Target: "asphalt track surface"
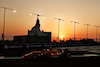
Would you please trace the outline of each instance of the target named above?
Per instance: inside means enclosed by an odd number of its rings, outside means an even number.
[[[8,66],[6,67],[10,66],[23,67],[39,67],[37,66],[42,67],[40,66],[45,67],[66,67],[64,66],[69,67],[74,67],[72,66],[77,67],[81,67],[79,66],[84,67],[92,67],[90,66],[95,67],[99,67],[100,63],[100,57],[78,57],[78,58],[64,59],[59,58],[53,59],[40,59],[30,60],[16,59],[12,59],[14,60],[8,59],[10,60],[4,59],[0,60],[0,67],[3,66]]]
[[[99,67],[100,65],[100,56],[97,57],[97,56],[92,57],[94,56],[91,57],[87,56],[83,57],[73,57],[69,59],[63,59],[59,58],[51,59],[40,59],[30,60],[16,59],[0,59],[0,67],[3,66],[8,66],[6,67],[10,66],[23,67]],[[95,46],[96,47],[91,48],[93,47],[87,47],[89,48],[86,47],[82,48],[84,47],[79,48],[79,46],[77,50],[77,48],[69,48],[72,49],[75,51],[79,51],[82,50],[89,51],[89,52],[83,52],[85,51],[81,52],[75,52],[73,53],[77,55],[80,54],[90,54],[92,53],[88,53],[92,51],[91,50],[93,51],[92,55],[96,53],[99,53],[100,55],[99,51],[100,52],[99,50],[100,48]],[[95,49],[95,50],[92,49],[96,48]],[[65,49],[67,48],[62,48]]]

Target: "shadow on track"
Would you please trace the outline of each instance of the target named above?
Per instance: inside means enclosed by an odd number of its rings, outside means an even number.
[[[85,57],[81,58],[77,58],[65,59],[58,58],[52,59],[38,59],[32,60],[34,59],[30,60],[25,60],[21,59],[19,60],[0,60],[0,65],[5,66],[15,66],[19,67],[22,66],[20,67],[25,66],[44,66],[49,67],[50,66],[51,67],[58,66],[62,67],[60,66],[66,66],[70,67],[75,66],[95,66],[93,67],[100,65],[100,57]]]

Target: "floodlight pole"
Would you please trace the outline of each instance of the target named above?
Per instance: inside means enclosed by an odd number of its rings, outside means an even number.
[[[59,33],[60,25],[60,20],[65,21],[63,19],[55,18],[53,18],[58,20],[58,35],[57,39],[58,37],[58,43],[59,41],[59,35],[60,31]]]
[[[88,24],[85,24],[83,25],[87,25],[87,38],[85,39],[88,39],[88,26],[92,26]]]
[[[75,40],[75,34],[76,26],[76,22],[74,22],[74,42]]]
[[[4,17],[3,28],[2,38],[4,42],[4,38],[5,28],[5,21],[6,9],[11,10],[15,10],[12,12],[16,12],[15,9],[13,9],[5,7],[0,6],[0,8],[3,8],[4,10]]]
[[[96,41],[97,43],[97,39],[98,31],[98,27],[96,27]]]
[[[58,21],[58,41],[59,39],[59,34],[60,22],[60,18]]]
[[[76,27],[76,23],[79,24],[78,22],[71,21],[71,23],[74,22],[74,42],[76,38],[75,37]]]
[[[98,30],[99,26],[93,26],[96,27],[96,43],[98,39],[98,37],[97,39],[98,35]]]
[[[4,8],[4,19],[3,28],[3,32],[2,37],[4,42],[4,36],[5,24],[5,18],[6,8]]]
[[[87,23],[87,40],[88,38],[88,27],[89,25]]]
[[[100,34],[99,36],[99,44],[100,42]]]

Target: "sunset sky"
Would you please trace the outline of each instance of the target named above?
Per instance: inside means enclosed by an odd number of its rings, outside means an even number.
[[[44,30],[42,31],[48,32],[52,32],[52,39],[53,39],[58,36],[58,22],[57,20],[53,20],[53,18],[60,18],[65,20],[65,22],[60,21],[60,37],[62,36],[66,38],[64,39],[73,38],[74,36],[74,24],[70,22],[73,21],[75,21],[80,23],[81,24],[76,24],[76,38],[86,38],[86,26],[83,25],[85,24],[89,24],[92,26],[88,27],[89,36],[87,37],[91,38],[95,38],[96,36],[96,28],[93,26],[97,25],[100,26],[100,0],[0,0],[0,6],[2,6],[10,8],[16,9],[16,11],[18,12],[14,13],[10,10],[6,10],[5,33],[5,39],[13,40],[13,36],[18,35],[26,35],[28,34],[28,30],[32,30],[30,29],[35,25],[37,17],[38,16],[32,15],[34,16],[30,16],[30,13],[34,13],[38,14],[43,15],[46,17],[45,19],[41,17],[39,17],[41,26],[40,27],[41,31]],[[1,37],[3,31],[3,27],[4,13],[4,9],[2,8],[0,8],[0,41],[2,37],[2,35]],[[98,29],[98,38],[100,34],[100,29]]]

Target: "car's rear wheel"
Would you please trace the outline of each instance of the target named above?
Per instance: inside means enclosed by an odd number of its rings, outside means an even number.
[[[67,53],[66,57],[69,58],[71,58],[71,54],[69,53]]]
[[[36,53],[35,55],[34,53],[31,57],[31,59],[36,59],[37,57]]]

